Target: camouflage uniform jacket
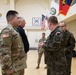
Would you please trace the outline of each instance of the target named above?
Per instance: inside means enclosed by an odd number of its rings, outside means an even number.
[[[65,52],[68,53],[72,53],[73,48],[74,50],[75,44],[75,39],[72,33],[67,30],[63,33],[65,33],[65,37],[66,41],[65,46]]]
[[[66,61],[64,49],[64,34],[62,30],[61,30],[59,26],[57,27],[55,27],[57,28],[53,31],[51,33],[48,37],[46,41],[43,46],[43,47],[45,50],[45,64],[51,65],[52,66],[56,66],[54,67],[60,68],[60,65],[65,66],[66,66]],[[58,66],[59,67],[57,67],[57,66]]]
[[[44,43],[46,40],[46,38],[41,38],[39,41],[39,43]],[[38,45],[38,49],[42,48],[43,47],[39,47]]]
[[[25,55],[24,48],[21,38],[19,34],[16,30],[16,29],[11,26],[13,25],[9,25],[1,31],[0,40],[0,50],[1,60],[2,72],[5,74],[8,70],[13,69],[15,72],[20,70],[26,68],[26,66],[25,61],[26,63],[25,59]]]
[[[44,53],[44,49],[38,45],[38,53],[40,54]],[[41,38],[39,41],[39,43],[44,43],[46,40],[46,38]]]

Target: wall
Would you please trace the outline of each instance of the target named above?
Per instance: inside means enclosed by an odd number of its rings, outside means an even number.
[[[10,8],[9,9],[10,5],[5,3],[5,0],[0,0],[0,13],[2,13],[2,16],[0,20],[0,30],[4,28],[6,25],[6,14],[7,12]]]
[[[26,23],[26,27],[28,24],[28,26],[32,26],[32,17],[40,17],[41,19],[41,16],[46,9],[47,8],[49,8],[49,0],[25,0],[21,1],[23,0],[19,0],[18,1],[17,0],[15,4],[15,8],[20,14],[22,16],[25,18],[27,25]]]
[[[69,29],[74,35],[76,39],[76,19],[72,21],[68,23],[67,24]]]

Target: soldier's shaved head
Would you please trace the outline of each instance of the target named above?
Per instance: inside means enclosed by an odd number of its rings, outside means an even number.
[[[56,16],[50,16],[48,20],[48,26],[51,31],[53,31],[58,25],[58,20]]]
[[[50,18],[49,16],[48,22],[52,22],[55,26],[56,23],[57,25],[58,23],[57,17],[53,16],[51,16]]]
[[[9,23],[10,18],[14,18],[16,15],[17,13],[18,15],[18,12],[13,10],[9,10],[6,15],[6,18]]]

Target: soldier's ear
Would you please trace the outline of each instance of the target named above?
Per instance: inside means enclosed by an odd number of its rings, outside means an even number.
[[[13,21],[14,18],[12,17],[10,17],[9,21]]]
[[[19,25],[21,21],[19,19]]]

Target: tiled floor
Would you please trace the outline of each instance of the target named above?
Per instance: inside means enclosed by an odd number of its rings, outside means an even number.
[[[42,59],[41,64],[39,69],[36,69],[38,56],[37,54],[37,50],[30,50],[28,53],[27,65],[28,67],[29,68],[25,69],[25,75],[46,75],[46,69],[44,69],[45,66],[44,61],[44,57],[42,57]],[[70,75],[76,75],[76,58],[73,58],[72,61],[72,74]],[[0,74],[1,75],[1,72]]]

